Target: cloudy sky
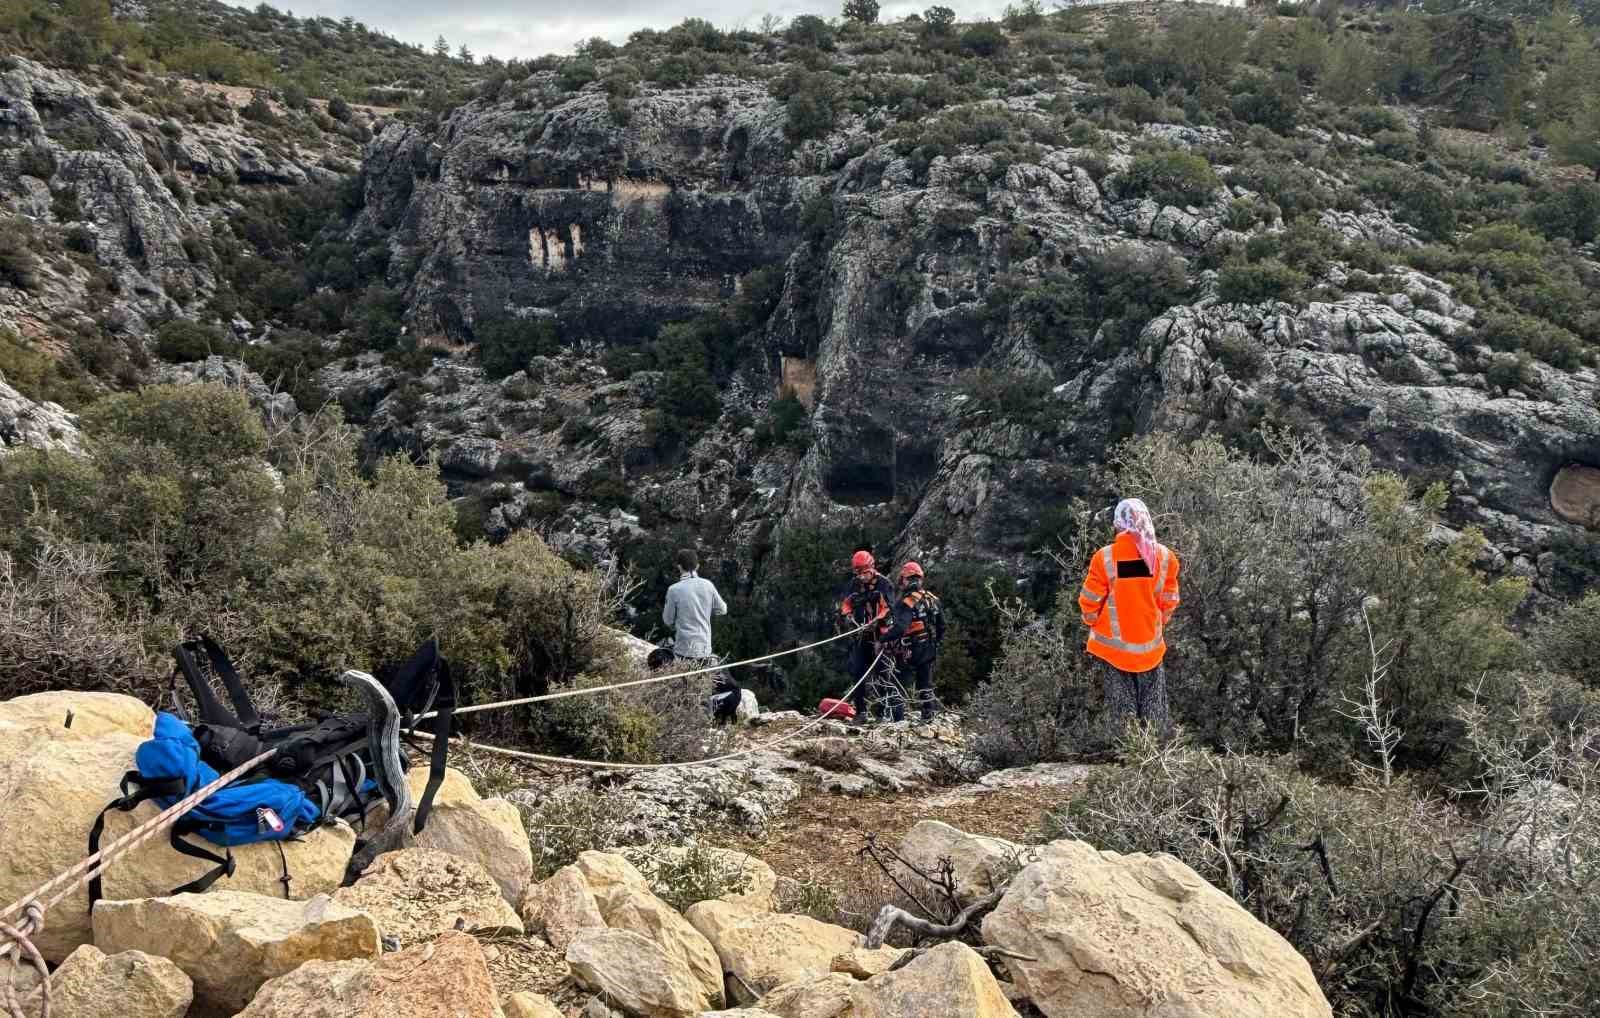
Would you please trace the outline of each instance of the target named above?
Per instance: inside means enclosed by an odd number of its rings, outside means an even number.
[[[755,27],[766,13],[787,19],[803,13],[836,16],[843,0],[519,0],[298,0],[276,0],[272,5],[301,17],[325,16],[337,19],[348,16],[403,41],[429,45],[441,34],[455,47],[464,42],[475,54],[525,59],[551,52],[570,53],[575,43],[597,35],[619,43],[639,27],[666,28],[688,17],[701,17],[724,29]],[[963,21],[999,15],[1007,0],[882,0],[883,18],[887,21],[940,2],[955,9]],[[254,8],[256,0],[236,4]]]

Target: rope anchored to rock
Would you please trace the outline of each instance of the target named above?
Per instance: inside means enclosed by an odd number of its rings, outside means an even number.
[[[31,962],[43,978],[42,1005],[38,1018],[50,1018],[50,997],[48,970],[32,939],[43,929],[45,913],[59,904],[78,889],[104,873],[110,864],[171,827],[217,791],[251,771],[277,754],[278,750],[274,749],[262,753],[217,778],[136,827],[0,911],[0,962],[16,954],[19,963]],[[12,1018],[26,1018],[14,990],[17,967],[13,967],[5,988],[5,1002]],[[12,926],[5,921],[20,912],[23,917],[19,924]]]

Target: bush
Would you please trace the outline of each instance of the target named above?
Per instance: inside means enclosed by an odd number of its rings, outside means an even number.
[[[1283,300],[1293,300],[1308,283],[1308,276],[1274,258],[1256,262],[1230,261],[1218,275],[1218,299],[1224,303],[1260,303]]]
[[[1228,106],[1235,117],[1247,123],[1261,125],[1279,134],[1287,135],[1292,133],[1297,121],[1300,103],[1299,85],[1291,75],[1281,75],[1269,78],[1253,74],[1235,83]]]
[[[835,47],[835,33],[825,20],[815,15],[805,14],[795,17],[784,32],[785,40],[797,46],[808,46],[825,52],[832,51]]]
[[[845,19],[862,24],[873,24],[878,21],[880,10],[879,0],[846,0],[843,7],[842,14]]]
[[[966,51],[981,57],[992,58],[1004,52],[1009,46],[1009,38],[1001,27],[991,22],[981,22],[968,28],[960,37],[960,46]]]
[[[545,317],[529,318],[506,316],[479,322],[474,329],[480,361],[487,376],[492,379],[501,379],[525,369],[533,357],[554,355],[562,349],[554,320]]]
[[[1163,205],[1187,206],[1207,204],[1220,182],[1208,162],[1200,155],[1176,149],[1142,153],[1136,157],[1124,178],[1123,189],[1129,197],[1148,197]]]
[[[974,752],[992,767],[1011,767],[1069,758],[1103,749],[1096,724],[1100,690],[1093,664],[1078,640],[1066,635],[1075,633],[1078,615],[1063,603],[1053,616],[1038,617],[1013,604],[1003,621],[1000,657],[995,662],[995,678],[978,686],[968,708],[968,724]]]
[[[1547,238],[1566,238],[1577,244],[1588,244],[1600,238],[1600,184],[1589,182],[1575,182],[1559,189],[1546,191],[1539,196],[1529,214],[1529,219]]]
[[[1476,340],[1495,350],[1525,354],[1566,370],[1576,369],[1591,356],[1580,339],[1568,331],[1543,319],[1521,314],[1490,313],[1485,316],[1474,333]]]
[[[631,800],[626,794],[615,790],[596,790],[574,784],[561,786],[534,805],[521,807],[522,821],[528,832],[532,851],[534,879],[543,881],[563,867],[572,864],[584,851],[610,851],[625,843],[628,831],[634,819]]]
[[[161,325],[156,331],[154,353],[163,360],[175,363],[185,363],[203,360],[213,354],[230,355],[237,346],[216,327],[182,319],[175,319]]]
[[[744,893],[750,889],[750,877],[743,862],[697,845],[675,850],[652,846],[628,851],[624,854],[641,872],[655,895],[681,914],[696,903]]]

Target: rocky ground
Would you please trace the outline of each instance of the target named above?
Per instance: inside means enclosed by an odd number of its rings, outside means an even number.
[[[920,729],[888,725],[869,734],[815,733],[793,719],[766,715],[766,724],[743,726],[738,744],[754,750],[743,770],[692,768],[623,780],[610,794],[632,802],[645,823],[671,809],[681,825],[628,831],[611,851],[582,850],[558,867],[535,855],[556,776],[487,800],[453,769],[416,844],[382,855],[351,883],[341,879],[356,835],[341,823],[312,831],[280,857],[271,844],[235,848],[238,871],[203,894],[161,895],[203,865],[157,843],[113,864],[103,898],[89,913],[81,890],[53,910],[35,942],[51,965],[52,1014],[62,1018],[97,1016],[112,993],[130,1016],[264,1016],[527,1018],[897,1018],[1171,1014],[1171,1007],[1242,1016],[1330,1016],[1303,957],[1176,860],[1101,853],[1079,842],[1029,843],[1030,816],[1069,797],[1084,768],[1039,767],[962,777],[959,732],[947,722]],[[154,717],[140,702],[110,694],[45,693],[0,702],[0,829],[7,831],[0,898],[14,898],[72,863]],[[940,919],[987,895],[992,910],[962,936],[915,943],[902,931],[880,941],[864,932],[881,905],[923,903]],[[869,883],[851,829],[876,834],[877,880]],[[39,1012],[38,976],[18,968],[26,1014]],[[107,835],[113,837],[156,812],[145,803]],[[721,815],[690,838],[682,815]],[[482,750],[466,753],[461,766],[482,774]],[[720,773],[738,787],[709,793]],[[413,770],[414,794],[427,775]],[[833,914],[817,918],[831,894]]]

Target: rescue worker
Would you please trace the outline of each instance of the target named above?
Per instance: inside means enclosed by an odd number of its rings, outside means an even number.
[[[894,623],[888,638],[896,644],[899,661],[914,677],[917,704],[920,710],[919,723],[929,723],[936,715],[932,679],[934,666],[944,635],[945,626],[940,598],[923,588],[924,574],[922,567],[916,561],[907,561],[901,568],[898,575],[899,591],[894,610]]]
[[[850,697],[856,712],[854,720],[858,724],[868,724],[868,705],[880,719],[887,708],[895,721],[904,719],[904,704],[893,681],[893,660],[886,639],[893,622],[894,591],[888,579],[876,571],[873,555],[867,550],[857,550],[851,560],[852,578],[839,596],[838,619],[841,631],[867,625],[851,644],[848,659],[851,685],[855,687]]]
[[[1120,737],[1129,717],[1155,728],[1163,739],[1170,736],[1171,728],[1163,662],[1166,651],[1163,633],[1180,602],[1178,555],[1157,540],[1151,513],[1142,501],[1136,498],[1119,501],[1114,513],[1115,541],[1097,551],[1092,558],[1078,599],[1084,625],[1088,627],[1087,652],[1098,659],[1103,674],[1106,732],[1113,742]]]

